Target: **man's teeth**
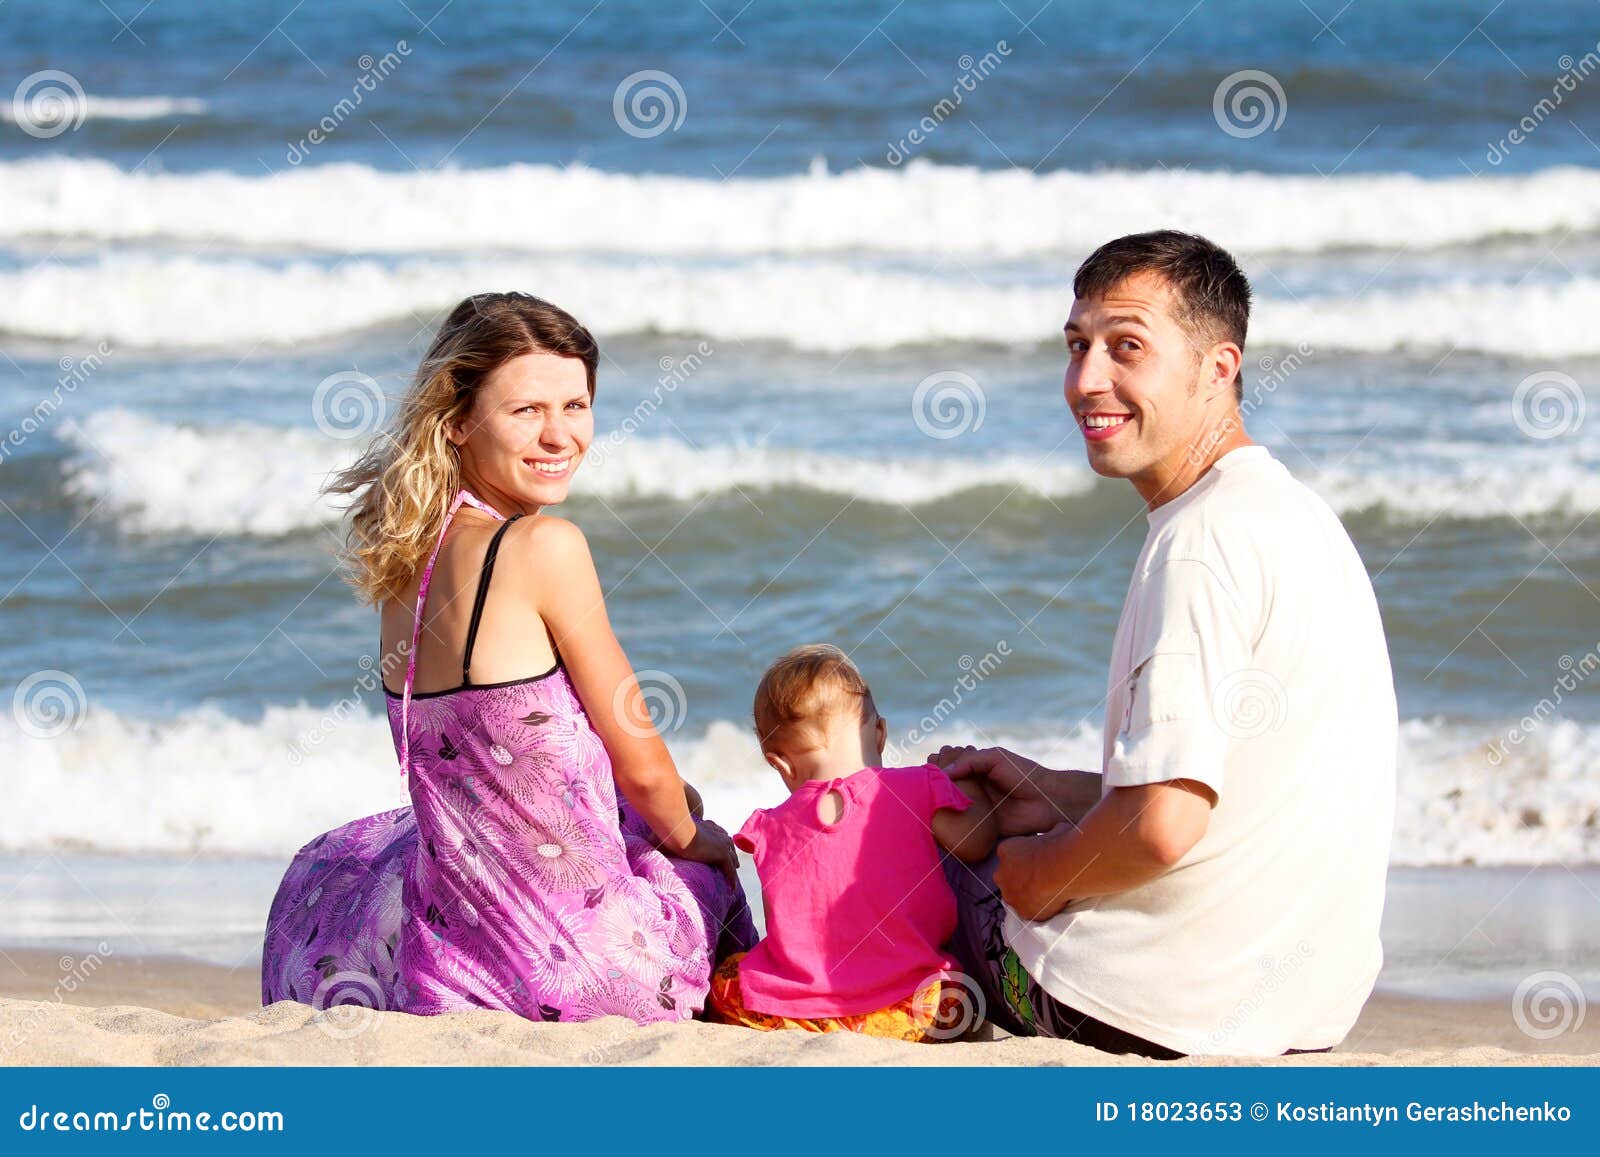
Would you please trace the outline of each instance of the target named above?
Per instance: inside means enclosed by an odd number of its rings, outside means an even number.
[[[1128,420],[1127,416],[1089,415],[1084,417],[1083,422],[1086,427],[1092,429],[1106,428],[1122,424]]]
[[[539,472],[553,475],[565,473],[570,461],[565,459],[558,462],[532,462],[532,466]]]

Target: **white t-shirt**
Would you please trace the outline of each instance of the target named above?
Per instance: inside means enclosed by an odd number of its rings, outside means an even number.
[[[1059,1002],[1147,1040],[1189,1054],[1271,1055],[1337,1045],[1351,1028],[1374,984],[1382,959],[1379,930],[1394,809],[1397,712],[1389,659],[1372,585],[1354,546],[1331,509],[1258,445],[1233,450],[1188,491],[1149,514],[1150,530],[1132,578],[1114,642],[1108,683],[1103,790],[1182,779],[1204,782],[1218,795],[1206,833],[1182,861],[1154,881],[1120,894],[1077,901],[1048,922],[1027,922],[1008,912],[1004,934],[1027,970]]]

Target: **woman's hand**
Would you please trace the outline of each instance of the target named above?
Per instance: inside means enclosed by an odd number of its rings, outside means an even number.
[[[737,883],[738,854],[732,837],[719,825],[712,821],[697,820],[695,837],[688,847],[677,854],[680,858],[703,863],[720,868],[731,885]]]

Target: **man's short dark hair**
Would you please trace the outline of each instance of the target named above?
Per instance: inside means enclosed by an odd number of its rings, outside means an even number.
[[[1123,236],[1099,246],[1079,267],[1073,281],[1074,296],[1081,300],[1105,298],[1131,276],[1145,272],[1156,273],[1168,284],[1177,306],[1177,320],[1198,350],[1220,341],[1231,341],[1244,349],[1252,295],[1249,283],[1231,254],[1202,236],[1171,230],[1162,230]],[[1234,381],[1237,398],[1243,399],[1242,366]]]

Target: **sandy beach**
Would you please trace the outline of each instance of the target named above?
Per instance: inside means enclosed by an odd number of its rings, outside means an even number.
[[[842,1034],[766,1033],[700,1023],[638,1027],[619,1018],[569,1025],[535,1024],[504,1013],[480,1011],[427,1018],[346,1008],[329,1016],[287,1001],[261,1009],[255,968],[231,969],[182,958],[107,958],[73,992],[61,992],[63,954],[28,948],[0,955],[0,1063],[15,1065],[936,1065],[948,1066],[1148,1064],[1057,1041],[1011,1038],[981,1030],[978,1039],[935,1045],[914,1045]],[[1289,1065],[1600,1065],[1600,1022],[1591,1021],[1550,1040],[1534,1040],[1520,1030],[1502,1002],[1433,1000],[1380,994],[1373,998],[1348,1041],[1332,1054],[1267,1062]],[[1214,1057],[1177,1064],[1248,1065],[1259,1061]]]

